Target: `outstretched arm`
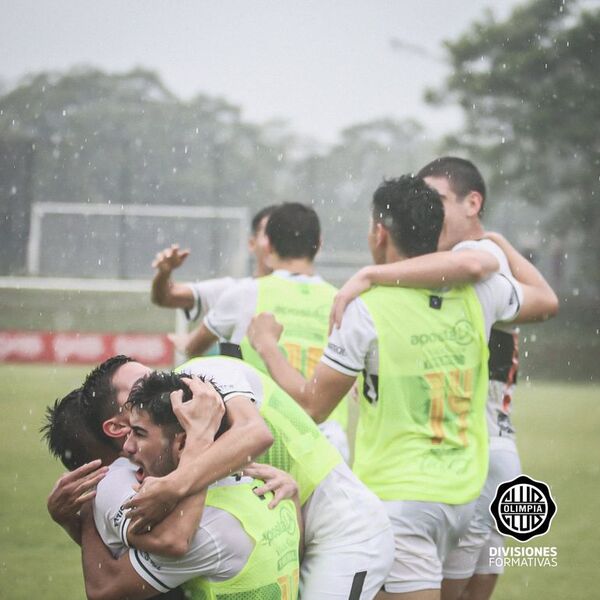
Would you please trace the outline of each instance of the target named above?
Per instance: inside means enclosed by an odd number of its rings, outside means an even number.
[[[334,326],[340,327],[346,306],[354,299],[374,285],[383,285],[424,288],[435,288],[464,283],[473,283],[483,279],[499,269],[499,263],[492,253],[483,250],[465,249],[458,251],[447,251],[433,253],[402,260],[398,262],[381,265],[371,265],[362,268],[345,283],[335,296],[330,315],[330,333]]]
[[[525,258],[500,234],[493,232],[487,232],[485,237],[498,245],[506,255],[512,273],[516,280],[523,286],[523,303],[515,322],[528,322],[545,320],[556,315],[559,309],[558,298],[543,276],[532,263]]]
[[[248,330],[248,336],[252,345],[262,358],[271,376],[281,388],[294,398],[317,423],[324,421],[335,408],[342,398],[349,392],[356,378],[341,373],[332,369],[322,362],[318,363],[311,380],[305,379],[302,374],[290,365],[278,346],[278,341],[283,329],[271,313],[262,313],[254,317]]]
[[[174,244],[158,253],[151,266],[157,270],[152,282],[151,293],[151,299],[153,303],[161,307],[176,308],[191,310],[194,305],[194,296],[191,288],[186,285],[173,282],[171,278],[172,271],[180,266],[185,260],[191,251],[187,250],[180,250],[178,245]]]

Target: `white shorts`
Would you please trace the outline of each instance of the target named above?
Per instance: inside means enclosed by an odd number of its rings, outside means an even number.
[[[305,551],[300,570],[300,600],[372,600],[381,588],[388,574],[393,560],[394,542],[390,524],[381,501],[362,484],[345,464],[338,464],[315,490],[302,509],[305,528]]]
[[[500,483],[510,480],[521,474],[521,466],[515,443],[511,440],[503,440],[503,443],[491,443],[488,476],[481,494],[477,501],[475,514],[464,537],[460,541],[457,548],[450,552],[444,564],[444,577],[450,579],[467,579],[475,573],[481,574],[502,573],[504,567],[489,565],[489,547],[502,547],[504,543],[503,537],[496,530],[494,521],[489,511],[489,507],[495,495],[497,487]]]
[[[385,583],[385,591],[391,593],[401,593],[440,588],[442,579],[442,564],[449,551],[457,545],[459,538],[466,530],[474,513],[476,501],[459,505],[429,502],[407,501],[386,501],[384,504],[391,522],[395,540],[395,556],[391,572]]]

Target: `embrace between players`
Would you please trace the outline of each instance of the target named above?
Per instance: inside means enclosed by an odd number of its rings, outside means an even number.
[[[509,408],[517,368],[515,321],[542,320],[557,313],[557,298],[538,271],[500,235],[486,233],[479,219],[486,196],[484,182],[472,162],[447,156],[429,164],[417,174],[384,181],[374,193],[368,239],[375,265],[360,270],[338,291],[314,273],[313,261],[321,245],[319,220],[313,209],[293,202],[267,208],[254,218],[250,247],[257,259],[255,277],[184,284],[171,281],[171,273],[188,255],[174,246],[156,255],[152,297],[157,304],[185,309],[191,319],[202,317],[200,327],[174,342],[195,357],[219,341],[223,356],[193,358],[170,373],[158,373],[126,356],[113,357],[92,371],[82,385],[49,408],[44,432],[51,450],[72,471],[58,481],[48,500],[49,513],[80,544],[88,598],[150,598],[162,593],[177,598],[238,600],[479,599],[490,598],[500,570],[487,559],[489,547],[503,545],[487,510],[497,484],[521,473]],[[348,408],[358,401],[358,421],[353,445],[348,443]]]

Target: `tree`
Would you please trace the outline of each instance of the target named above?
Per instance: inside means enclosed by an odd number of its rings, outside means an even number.
[[[597,131],[600,120],[600,9],[588,10],[578,0],[534,0],[515,9],[505,21],[497,22],[490,13],[456,40],[445,44],[453,72],[441,89],[429,92],[426,99],[434,103],[458,102],[465,113],[465,129],[447,140],[447,145],[463,148],[493,169],[492,187],[520,194],[538,208],[547,230],[563,236],[571,232],[581,240],[581,252],[587,268],[586,279],[598,282],[600,271],[600,201],[598,187],[600,168],[600,136]]]

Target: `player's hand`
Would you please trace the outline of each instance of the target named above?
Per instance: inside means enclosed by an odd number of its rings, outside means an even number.
[[[331,334],[334,328],[340,328],[345,310],[349,303],[371,287],[371,283],[364,270],[360,270],[347,281],[337,293],[334,298],[330,313],[329,322],[329,334]]]
[[[157,478],[149,476],[144,479],[142,486],[133,486],[137,491],[136,495],[122,505],[127,512],[127,517],[131,519],[130,531],[135,534],[142,534],[151,531],[152,527],[161,522],[175,507],[180,499],[169,482],[168,477]]]
[[[495,232],[489,231],[485,231],[483,237],[484,239],[488,239],[492,241],[502,248],[508,243],[506,239],[502,234]]]
[[[84,465],[60,477],[55,484],[47,500],[47,509],[53,520],[62,525],[78,519],[78,513],[85,502],[94,498],[96,493],[96,486],[104,477],[108,471],[108,467],[101,466],[101,460],[98,459]]]
[[[182,378],[183,383],[192,391],[192,397],[188,402],[183,402],[183,391],[177,390],[171,393],[170,397],[173,411],[183,429],[186,433],[188,442],[192,440],[198,440],[212,443],[221,423],[226,411],[222,397],[211,383],[203,382],[197,375],[190,378]]]
[[[272,313],[264,312],[253,317],[247,331],[248,338],[253,348],[260,353],[262,348],[269,344],[277,344],[283,332],[283,326],[277,321]]]
[[[261,496],[268,492],[273,492],[274,496],[268,506],[271,509],[275,508],[282,500],[297,498],[299,491],[297,483],[289,474],[270,465],[257,463],[253,463],[243,468],[243,474],[260,480],[264,481],[264,485],[258,487],[253,491],[256,495]]]
[[[152,263],[152,267],[165,274],[170,274],[175,269],[179,268],[190,253],[190,249],[180,250],[178,244],[174,244],[169,247],[157,253],[155,259]]]

